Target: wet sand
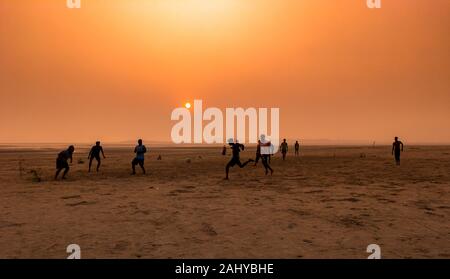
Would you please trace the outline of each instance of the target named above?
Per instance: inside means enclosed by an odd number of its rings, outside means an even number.
[[[244,169],[232,168],[229,181],[224,181],[224,167],[230,157],[221,155],[221,148],[151,148],[146,160],[147,175],[130,176],[133,146],[104,146],[106,155],[101,171],[88,173],[87,148],[77,148],[67,181],[54,181],[55,156],[62,149],[35,148],[0,147],[0,258],[67,258],[66,247],[73,242],[81,246],[82,258],[361,258],[367,258],[366,247],[373,242],[381,246],[382,258],[450,258],[450,146],[410,146],[404,150],[401,167],[395,166],[389,146],[369,147],[303,147],[299,158],[290,153],[286,161],[282,161],[279,155],[272,158],[273,176],[265,176],[261,162],[256,168],[250,165]],[[242,161],[254,156],[254,148],[250,148],[241,154]]]

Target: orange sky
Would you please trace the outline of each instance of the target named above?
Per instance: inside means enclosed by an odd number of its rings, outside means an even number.
[[[55,142],[120,141],[141,137],[148,140],[169,141],[173,123],[170,119],[171,110],[195,99],[202,99],[205,107],[280,107],[281,135],[288,138],[346,140],[360,140],[388,142],[397,134],[406,142],[450,143],[450,38],[450,0],[384,0],[382,10],[369,10],[363,0],[257,0],[82,0],[82,8],[78,10],[66,9],[64,0],[0,0],[0,142]]]

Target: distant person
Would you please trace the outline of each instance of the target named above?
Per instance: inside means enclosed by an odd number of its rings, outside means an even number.
[[[256,154],[254,166],[257,166],[258,163],[261,158],[261,142],[262,141],[258,140],[257,148],[256,150]]]
[[[144,167],[144,161],[145,157],[144,155],[147,151],[146,147],[143,144],[142,139],[140,139],[138,140],[138,144],[135,148],[134,151],[135,154],[136,152],[136,157],[133,159],[132,164],[132,175],[135,175],[136,173],[135,169],[136,165],[139,165],[141,168],[143,172],[143,174],[146,174],[146,171]]]
[[[227,149],[225,145],[224,144],[222,151],[222,155],[225,156],[227,152]]]
[[[260,137],[261,157],[262,162],[265,169],[265,175],[267,175],[270,169],[271,175],[273,174],[273,170],[270,166],[270,157],[272,156],[274,147],[270,141],[266,140],[265,135],[261,135]]]
[[[395,139],[393,143],[392,150],[392,155],[396,156],[395,157],[395,160],[397,165],[400,165],[400,156],[402,151],[403,153],[403,148],[404,146],[402,142],[398,140],[398,137],[395,137]]]
[[[298,141],[297,140],[294,146],[295,152],[295,156],[299,156],[299,150],[300,146]]]
[[[237,165],[241,168],[243,168],[249,163],[254,161],[253,159],[249,159],[249,160],[242,164],[240,160],[240,153],[242,149],[242,152],[245,148],[245,146],[237,142],[233,143],[231,138],[229,145],[231,146],[232,152],[232,157],[228,164],[226,166],[226,175],[225,179],[228,180],[229,178],[229,171],[230,167],[235,167],[233,166]]]
[[[280,146],[280,149],[282,154],[283,162],[286,158],[286,155],[288,151],[288,145],[286,141],[286,139],[284,139]]]
[[[73,159],[72,155],[73,155],[75,149],[73,145],[72,145],[68,147],[68,149],[63,151],[59,153],[56,162],[56,168],[57,170],[55,176],[55,180],[57,180],[59,174],[64,168],[64,172],[61,179],[65,179],[66,176],[69,171],[69,165],[67,161],[70,159],[70,163],[72,163]]]
[[[95,146],[92,147],[87,158],[90,159],[89,164],[89,171],[90,173],[93,159],[96,159],[97,163],[97,167],[96,170],[98,173],[101,163],[100,152],[104,159],[106,158],[104,154],[102,146],[100,145],[100,141],[97,141]]]

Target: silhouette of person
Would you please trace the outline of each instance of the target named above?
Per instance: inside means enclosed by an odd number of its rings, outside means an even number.
[[[395,160],[397,165],[400,165],[400,156],[402,151],[403,153],[403,148],[404,146],[402,142],[398,140],[398,136],[397,138],[396,136],[392,146],[392,155],[396,156],[395,157]]]
[[[224,144],[222,151],[222,155],[225,156],[227,151],[227,149],[225,145]]]
[[[273,174],[273,170],[270,166],[270,158],[273,153],[273,146],[270,141],[266,140],[265,135],[261,135],[260,138],[261,156],[261,160],[263,165],[265,169],[265,175],[267,175],[270,169],[271,175]]]
[[[257,166],[258,163],[261,158],[261,142],[259,139],[258,142],[256,152],[256,156],[254,166]]]
[[[97,141],[95,146],[92,147],[87,158],[90,159],[89,164],[89,173],[91,170],[92,162],[95,158],[97,162],[97,167],[96,169],[98,173],[99,169],[99,168],[101,164],[100,152],[101,153],[103,158],[105,159],[106,158],[104,154],[102,146],[100,145],[100,141]]]
[[[147,150],[144,144],[143,146],[142,139],[139,139],[138,141],[138,145],[135,147],[134,152],[135,154],[136,152],[136,156],[132,161],[132,175],[135,175],[136,173],[135,169],[136,165],[139,165],[145,175],[146,171],[144,167],[144,161],[145,157],[144,155],[147,151]]]
[[[299,156],[299,150],[300,146],[298,141],[297,140],[294,146],[295,151],[295,155],[298,156]]]
[[[225,179],[228,180],[229,178],[229,171],[230,167],[235,167],[233,166],[237,165],[241,168],[243,168],[249,163],[254,161],[253,159],[249,159],[249,160],[242,164],[240,160],[240,153],[242,149],[242,152],[245,148],[245,146],[237,141],[234,144],[231,139],[229,143],[229,144],[232,150],[232,157],[228,164],[226,166],[226,175]]]
[[[284,139],[280,146],[281,154],[282,152],[283,162],[286,158],[286,155],[288,151],[288,145],[286,141],[286,139]]]
[[[70,159],[71,164],[73,160],[72,156],[74,152],[75,149],[73,145],[72,145],[67,148],[69,149],[60,152],[56,160],[56,168],[57,170],[55,176],[55,180],[57,180],[57,178],[60,172],[64,169],[64,172],[61,179],[65,179],[65,177],[69,171],[69,165],[67,161]]]

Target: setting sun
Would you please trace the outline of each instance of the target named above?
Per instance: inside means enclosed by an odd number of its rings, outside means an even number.
[[[189,109],[191,108],[191,105],[188,101],[185,105],[186,108]]]

